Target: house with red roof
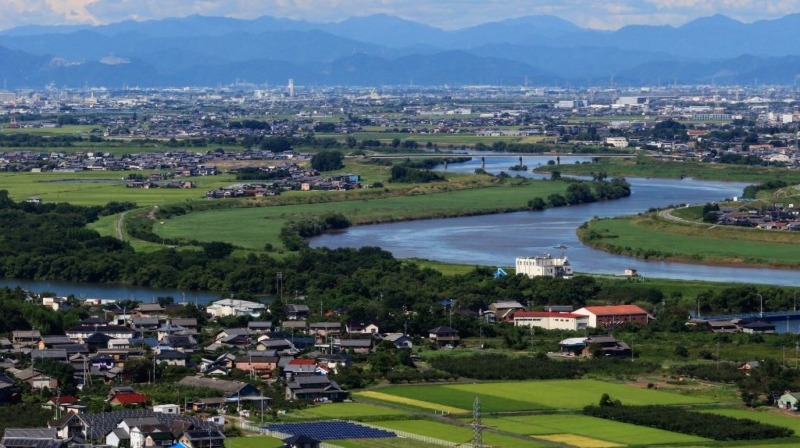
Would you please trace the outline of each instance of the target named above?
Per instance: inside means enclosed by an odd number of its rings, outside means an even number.
[[[148,398],[144,395],[139,393],[131,392],[124,393],[119,393],[114,395],[109,402],[112,406],[135,407],[143,407],[146,405]]]
[[[645,310],[635,305],[610,305],[608,306],[591,306],[582,308],[574,311],[573,314],[585,315],[589,317],[588,327],[595,328],[602,328],[607,329],[616,327],[626,323],[632,323],[644,326],[648,324],[649,315]]]
[[[515,326],[538,328],[549,330],[582,330],[588,327],[589,321],[589,317],[582,314],[541,311],[517,311],[513,313],[513,321]]]

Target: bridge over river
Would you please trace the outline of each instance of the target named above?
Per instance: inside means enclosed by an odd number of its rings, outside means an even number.
[[[365,156],[346,156],[351,158],[389,159],[424,158],[458,158],[462,157],[479,158],[520,158],[563,157],[577,157],[590,159],[593,158],[621,158],[635,156],[632,154],[618,154],[600,153],[596,154],[590,153],[584,154],[568,153],[547,152],[543,153],[508,153],[486,154],[462,153],[409,153],[387,154],[380,154]]]

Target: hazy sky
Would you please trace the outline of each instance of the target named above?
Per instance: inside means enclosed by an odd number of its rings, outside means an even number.
[[[746,22],[779,17],[800,11],[800,0],[0,0],[0,29],[33,24],[76,24],[80,23],[103,24],[129,19],[142,20],[194,14],[250,18],[266,15],[320,22],[339,21],[352,16],[386,13],[449,29],[527,15],[553,14],[585,27],[601,29],[613,29],[632,24],[662,24],[679,25],[695,18],[720,13]]]

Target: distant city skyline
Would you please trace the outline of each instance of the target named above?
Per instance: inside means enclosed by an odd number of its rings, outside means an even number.
[[[666,25],[679,26],[697,18],[720,14],[745,22],[779,18],[786,15],[800,12],[800,0],[617,0],[607,3],[594,0],[0,0],[0,30],[26,25],[105,24],[127,20],[146,20],[193,15],[220,16],[250,19],[265,15],[314,22],[337,22],[351,17],[378,14],[387,14],[446,29],[456,29],[484,23],[531,15],[554,15],[586,28],[613,30],[629,25]]]

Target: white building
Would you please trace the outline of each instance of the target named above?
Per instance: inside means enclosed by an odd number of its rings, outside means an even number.
[[[518,311],[514,313],[514,325],[520,327],[532,327],[550,330],[580,330],[584,329],[588,326],[589,320],[588,316],[569,313],[564,313],[540,311]]]
[[[564,278],[571,278],[574,273],[572,268],[566,256],[562,257],[554,257],[549,254],[541,254],[543,255],[532,257],[517,257],[515,266],[517,274],[524,274],[532,278],[539,276],[559,277]]]
[[[627,138],[623,137],[606,137],[605,142],[605,144],[618,148],[627,148],[628,146],[628,142]]]
[[[266,308],[266,306],[260,303],[234,299],[224,299],[212,303],[211,305],[207,307],[207,312],[213,316],[217,317],[250,315],[257,318]]]
[[[180,406],[176,404],[164,404],[162,405],[154,405],[152,408],[154,412],[169,414],[176,415],[180,415]]]

